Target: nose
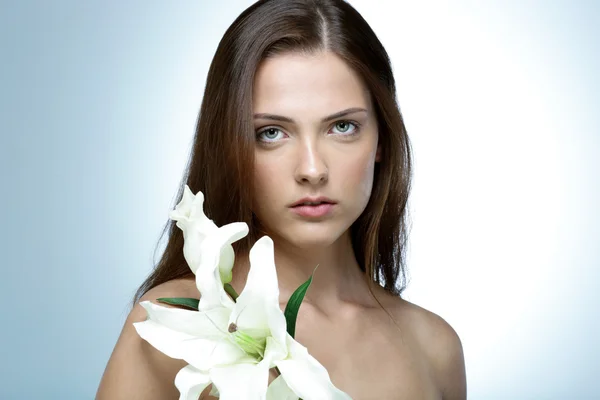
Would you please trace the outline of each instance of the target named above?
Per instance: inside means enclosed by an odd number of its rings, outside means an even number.
[[[328,170],[327,165],[323,156],[319,151],[316,142],[307,141],[301,144],[298,154],[298,161],[295,173],[295,178],[298,183],[317,185],[327,182],[328,178]]]

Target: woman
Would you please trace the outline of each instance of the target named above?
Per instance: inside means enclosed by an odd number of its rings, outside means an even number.
[[[411,173],[410,145],[395,98],[395,84],[388,56],[368,24],[351,6],[342,1],[275,0],[257,2],[241,14],[226,32],[219,45],[209,71],[191,158],[179,192],[180,199],[186,183],[194,193],[201,191],[205,194],[205,213],[219,226],[240,220],[249,224],[250,235],[234,244],[236,255],[232,284],[238,293],[242,291],[248,270],[247,251],[258,238],[268,234],[274,241],[282,310],[293,291],[320,265],[300,310],[295,337],[326,367],[334,384],[355,399],[466,399],[465,371],[461,343],[455,332],[443,319],[399,297],[405,286],[405,249],[407,234],[407,206]],[[98,391],[98,399],[178,399],[173,377],[186,363],[166,357],[141,339],[131,324],[145,320],[146,314],[138,302],[163,297],[200,297],[183,255],[183,233],[169,220],[169,241],[159,264],[137,292],[132,309],[107,366]],[[200,398],[208,399],[208,388]]]

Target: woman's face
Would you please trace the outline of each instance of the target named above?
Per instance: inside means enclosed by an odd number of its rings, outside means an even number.
[[[364,210],[371,195],[375,162],[379,161],[377,120],[366,88],[357,74],[333,53],[323,52],[312,55],[293,53],[281,54],[263,61],[256,74],[253,97],[254,111],[254,125],[256,134],[254,179],[255,185],[253,210],[264,229],[276,242],[282,240],[299,248],[320,247],[331,245],[343,235]],[[304,199],[320,201],[317,197],[327,197],[326,201],[318,205],[293,206]]]

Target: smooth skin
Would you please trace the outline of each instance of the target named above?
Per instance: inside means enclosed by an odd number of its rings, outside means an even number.
[[[319,266],[298,316],[296,337],[327,369],[334,384],[355,399],[429,399],[466,400],[465,367],[461,341],[450,325],[437,315],[389,293],[368,281],[360,269],[352,251],[349,228],[366,207],[372,191],[374,167],[380,160],[377,123],[368,91],[357,74],[332,52],[320,52],[313,54],[287,53],[265,60],[257,71],[253,96],[256,135],[254,211],[266,234],[273,237],[282,311],[293,291]],[[178,392],[173,383],[176,374],[186,363],[168,358],[140,339],[131,323],[145,320],[145,311],[137,304],[128,318],[107,366],[98,391],[97,399],[178,399]],[[290,204],[306,196],[326,196],[336,202],[331,214],[320,218],[301,217],[291,211]],[[159,297],[200,297],[193,280],[183,279],[165,283],[149,291],[142,300],[154,300]],[[244,287],[248,269],[247,256],[237,255],[232,284],[239,294]],[[206,390],[200,398],[209,399]]]

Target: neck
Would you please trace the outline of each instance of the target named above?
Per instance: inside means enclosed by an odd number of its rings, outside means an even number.
[[[275,241],[275,260],[280,291],[280,302],[287,303],[294,291],[314,273],[312,282],[305,296],[303,303],[307,303],[326,314],[337,313],[341,309],[369,302],[368,281],[365,273],[361,271],[355,257],[349,233],[347,232],[330,246],[309,249],[296,247],[291,244],[281,240]],[[245,284],[249,268],[248,255],[237,258],[233,272],[233,280],[232,284],[239,292]]]

